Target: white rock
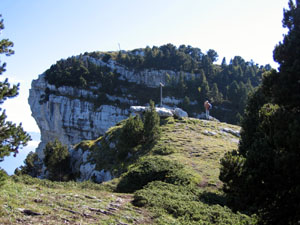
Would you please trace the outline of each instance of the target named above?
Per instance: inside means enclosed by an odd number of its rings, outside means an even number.
[[[217,133],[212,131],[208,131],[206,130],[202,133],[209,136],[213,136],[217,135]]]
[[[89,180],[91,177],[93,173],[96,166],[95,164],[87,163],[86,164],[82,164],[80,167],[80,176],[79,181]]]
[[[179,118],[181,118],[188,117],[188,113],[183,110],[179,108],[175,108],[174,113],[175,116]]]
[[[173,116],[173,114],[172,110],[169,109],[164,107],[155,107],[155,111],[157,112],[160,117],[169,117]],[[150,107],[140,106],[131,106],[130,109],[130,111],[136,114],[140,114],[150,109],[148,108]]]
[[[230,128],[221,128],[221,131],[232,134],[233,135],[237,137],[240,137],[240,131],[238,130],[234,130]]]
[[[136,113],[141,113],[145,111],[146,107],[144,106],[131,106],[130,109],[131,112]]]
[[[36,151],[40,159],[44,158],[43,150],[48,142],[57,139],[61,141],[65,145],[71,146],[78,143],[83,140],[95,139],[104,134],[110,127],[115,125],[118,122],[127,118],[129,114],[128,110],[119,108],[111,105],[102,105],[95,110],[93,103],[80,100],[81,99],[77,96],[93,94],[90,92],[70,87],[60,87],[57,91],[62,91],[63,95],[55,95],[51,94],[48,101],[44,103],[40,104],[41,97],[45,92],[46,88],[55,89],[55,86],[47,84],[45,80],[45,74],[41,74],[38,79],[32,81],[32,88],[30,89],[29,102],[32,111],[32,115],[35,119],[41,131],[41,141]],[[73,99],[66,96],[75,96]]]
[[[172,111],[169,109],[162,107],[156,107],[155,109],[159,116],[162,117],[172,117],[173,115]]]

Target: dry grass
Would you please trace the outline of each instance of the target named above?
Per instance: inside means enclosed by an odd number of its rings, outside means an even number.
[[[135,207],[130,203],[132,200],[132,195],[128,194],[121,194],[104,191],[95,190],[87,188],[72,187],[66,183],[62,183],[51,187],[47,187],[47,181],[46,185],[42,185],[33,178],[27,178],[24,180],[16,182],[10,177],[0,191],[0,224],[129,224],[151,224],[151,220],[149,214],[146,210]],[[27,184],[29,179],[32,184]]]

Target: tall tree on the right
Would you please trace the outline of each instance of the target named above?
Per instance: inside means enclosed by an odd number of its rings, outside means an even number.
[[[242,126],[241,139],[238,151],[234,151],[227,153],[221,161],[222,166],[221,169],[220,178],[224,183],[224,190],[228,197],[230,203],[236,210],[246,210],[257,213],[259,216],[261,224],[300,224],[300,8],[300,0],[294,2],[289,0],[289,9],[284,11],[283,27],[288,28],[288,32],[284,37],[283,41],[276,46],[274,52],[274,59],[278,62],[280,66],[278,71],[273,70],[264,74],[262,86],[256,91],[248,101]]]

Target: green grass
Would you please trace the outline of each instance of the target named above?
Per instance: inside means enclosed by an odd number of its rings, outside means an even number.
[[[226,206],[226,198],[222,191],[222,183],[219,179],[220,160],[226,152],[237,148],[237,141],[235,136],[221,132],[221,128],[227,127],[238,131],[240,127],[212,121],[209,122],[191,118],[179,120],[169,118],[161,121],[162,137],[154,143],[146,145],[141,144],[135,147],[133,155],[125,160],[117,159],[117,144],[124,121],[111,128],[104,136],[92,141],[84,141],[76,147],[92,151],[92,161],[97,163],[97,169],[106,169],[111,171],[117,178],[102,184],[87,182],[78,183],[74,182],[53,182],[46,180],[34,179],[26,176],[16,177],[10,177],[0,191],[0,224],[137,224],[256,224],[255,218],[238,212],[234,212]],[[25,216],[22,209],[28,209],[42,214],[38,216]],[[213,132],[215,135],[210,135],[206,132]],[[117,191],[128,192],[132,193],[118,193]]]
[[[116,173],[121,175],[119,178],[114,180],[115,186],[114,190],[131,192],[136,191],[134,195],[134,201],[136,205],[147,209],[154,213],[154,224],[161,224],[255,224],[254,219],[242,214],[232,212],[226,205],[226,199],[221,191],[222,183],[219,179],[220,160],[226,152],[237,148],[237,138],[233,135],[222,132],[221,129],[226,127],[236,130],[241,129],[237,126],[213,121],[208,121],[189,118],[180,120],[172,118],[168,118],[161,121],[162,135],[160,139],[154,144],[146,146],[140,145],[135,147],[136,154],[124,161],[120,161],[116,160],[116,152],[119,149],[112,149],[108,147],[111,142],[117,143],[122,123],[110,129],[106,135],[102,138],[101,147],[93,148],[94,153],[101,155],[97,162],[97,168],[101,169],[103,165],[107,170],[108,160],[102,156],[109,155],[112,167]],[[170,208],[178,208],[179,214],[172,211]],[[184,196],[178,195],[178,191],[182,193],[186,190]],[[187,201],[186,198],[193,198],[193,201]],[[171,201],[166,199],[176,199]],[[207,134],[210,132],[215,135]]]
[[[128,194],[123,194],[113,193],[105,190],[105,186],[96,184],[89,182],[78,183],[74,182],[53,182],[46,180],[40,180],[24,176],[19,177],[12,177],[8,179],[0,191],[0,224],[110,224],[131,223],[145,224],[150,223],[151,219],[147,211],[136,207],[131,204],[132,199],[132,195]],[[32,216],[26,215],[23,210],[30,210],[41,215]]]
[[[233,213],[228,207],[224,206],[225,201],[223,196],[216,192],[206,192],[194,186],[183,186],[166,183],[159,181],[155,181],[150,183],[144,188],[136,192],[134,197],[135,199],[133,203],[138,206],[151,208],[156,222],[159,223],[164,220],[167,224],[171,224],[174,220],[178,224],[219,224],[217,225],[226,224],[253,224],[255,219],[238,213]]]

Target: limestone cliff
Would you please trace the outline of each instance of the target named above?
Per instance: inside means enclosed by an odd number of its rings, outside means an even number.
[[[84,89],[68,86],[63,86],[57,87],[48,83],[45,78],[46,74],[42,73],[37,79],[32,81],[32,86],[30,90],[29,103],[32,111],[32,115],[35,119],[41,131],[41,142],[36,151],[41,159],[44,157],[42,150],[48,142],[57,139],[69,146],[76,144],[83,140],[94,139],[104,134],[106,130],[120,121],[128,117],[130,105],[136,105],[141,104],[141,97],[133,93],[129,93],[124,84],[121,88],[123,92],[115,95],[105,94],[106,99],[106,103],[96,102],[99,96],[92,90],[101,89],[102,83]],[[159,84],[166,81],[166,75],[175,77],[179,77],[179,73],[171,71],[153,70],[145,70],[137,72],[118,64],[114,61],[110,60],[106,63],[99,59],[96,59],[85,55],[81,60],[90,62],[98,66],[104,66],[121,75],[117,78],[122,81],[126,81],[129,84],[135,84],[137,89],[149,88],[150,92],[154,90],[156,94],[159,93]],[[164,104],[175,106],[183,100],[165,96],[164,100]],[[124,108],[124,104],[128,106]]]

